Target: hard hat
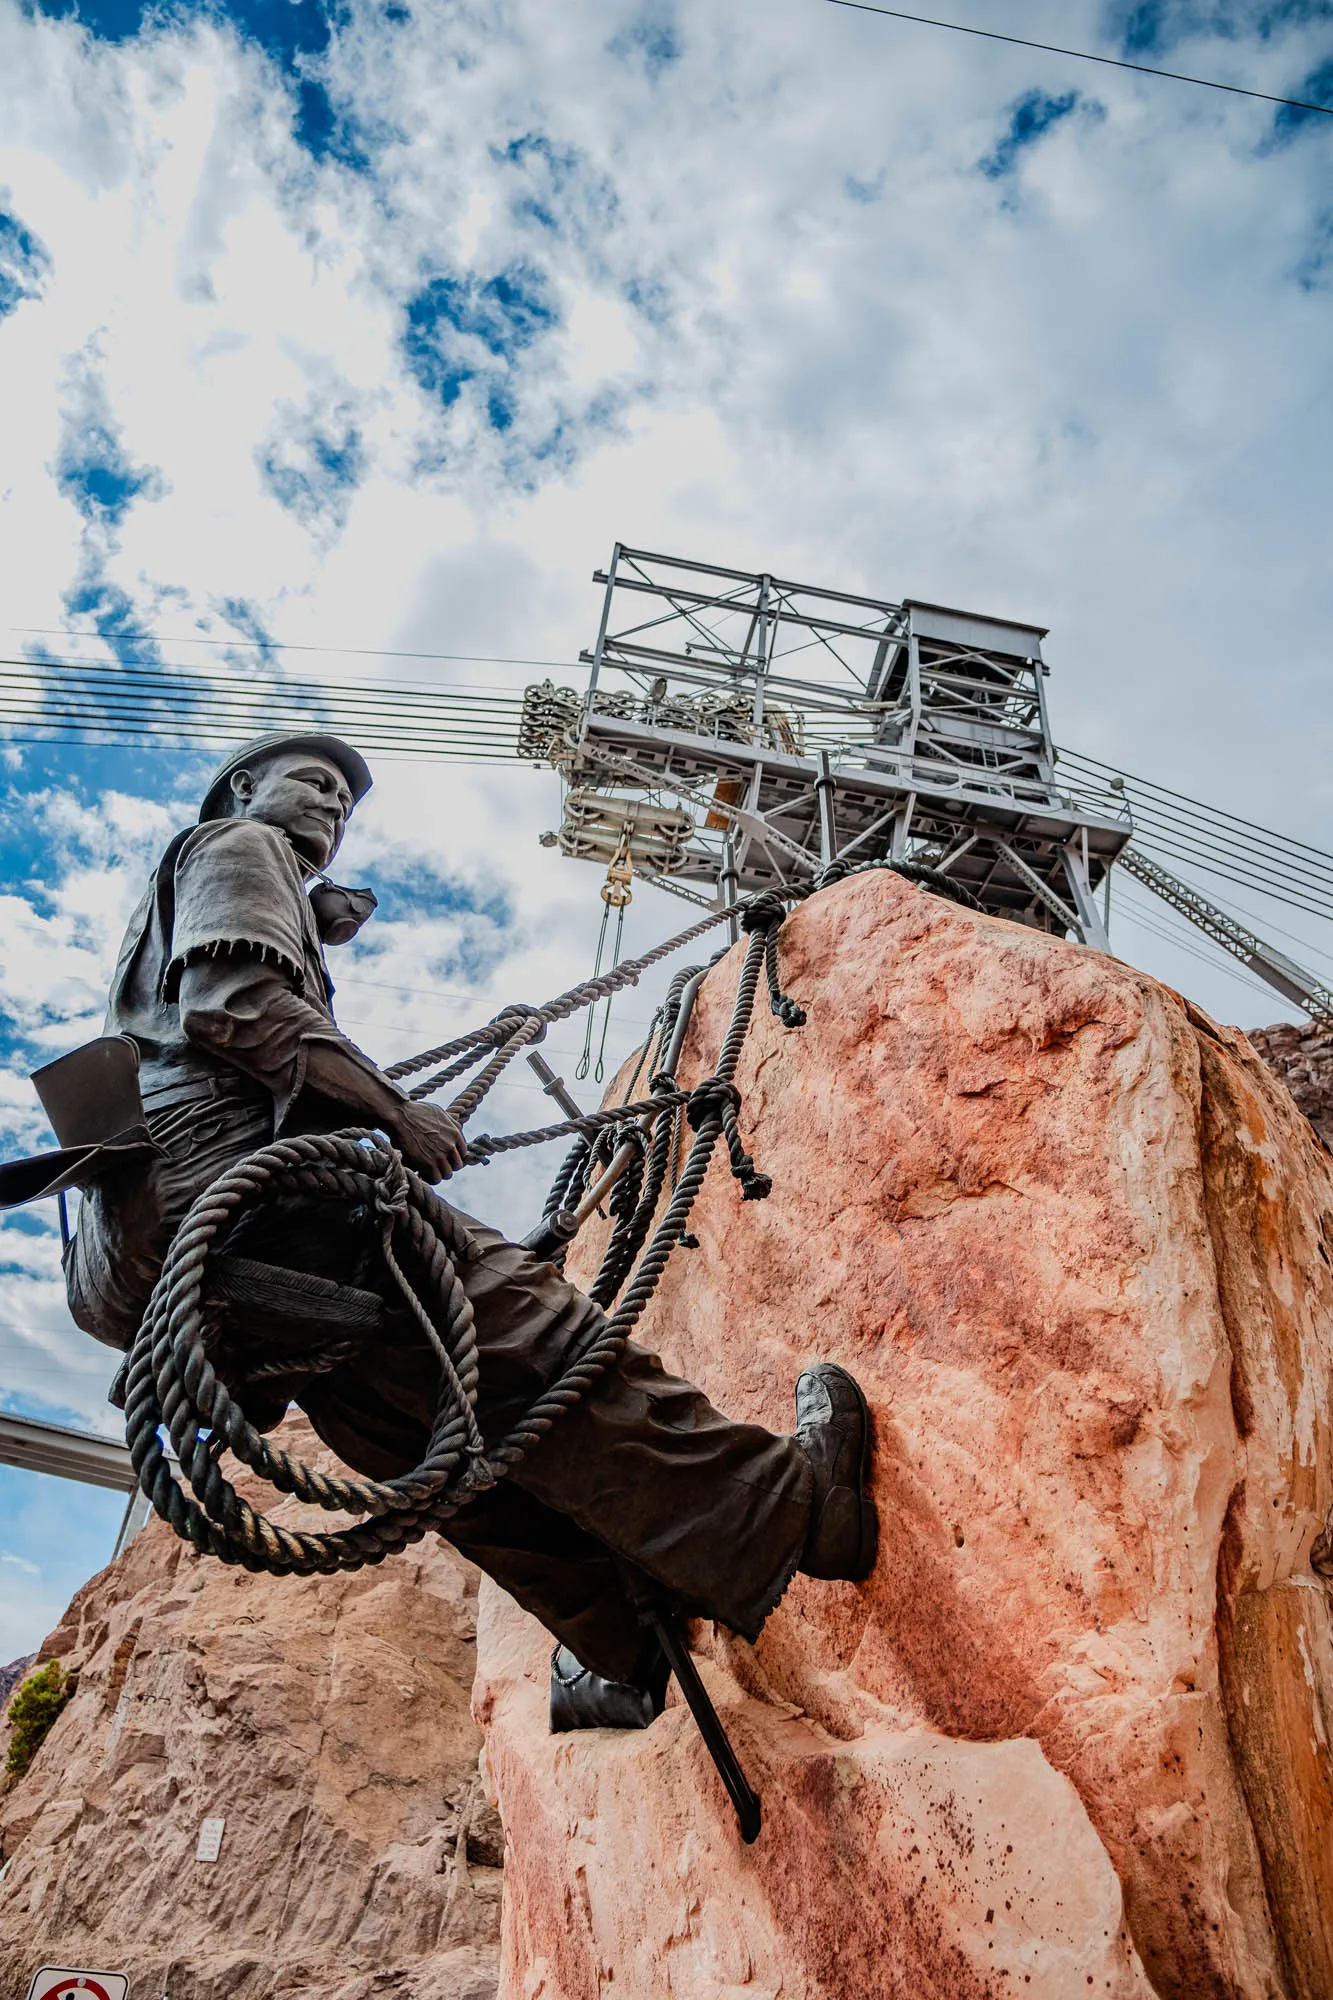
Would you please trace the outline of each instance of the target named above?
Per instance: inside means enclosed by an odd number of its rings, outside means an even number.
[[[347,780],[355,805],[363,798],[373,782],[370,769],[360,754],[339,737],[318,733],[275,732],[256,738],[235,750],[217,770],[210,781],[198,814],[200,823],[227,816],[230,777],[237,771],[267,760],[276,753],[287,750],[315,752],[332,762]]]

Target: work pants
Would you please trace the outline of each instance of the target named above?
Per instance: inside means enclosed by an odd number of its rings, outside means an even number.
[[[561,1417],[507,1477],[469,1501],[443,1528],[445,1535],[596,1671],[616,1680],[629,1677],[643,1637],[633,1599],[647,1590],[686,1614],[711,1617],[753,1640],[798,1566],[810,1522],[812,1473],[795,1439],[724,1418],[694,1385],[666,1371],[658,1357],[632,1343],[587,1394]],[[602,1310],[547,1265],[471,1218],[458,1218],[467,1247],[458,1272],[474,1310],[480,1374],[477,1415],[487,1445],[498,1442],[604,1325]],[[434,1364],[403,1324],[409,1347],[391,1356],[378,1349],[310,1381],[296,1395],[318,1433],[348,1463],[375,1478],[405,1472],[424,1455],[439,1380]]]
[[[630,1676],[643,1639],[636,1601],[651,1592],[685,1614],[712,1617],[752,1640],[798,1566],[810,1521],[812,1473],[795,1439],[723,1417],[696,1386],[667,1372],[657,1357],[632,1343],[578,1403],[558,1418],[511,1474],[461,1507],[441,1531],[594,1670],[616,1680]],[[391,1308],[384,1331],[352,1358],[326,1373],[302,1370],[299,1345],[267,1411],[249,1390],[241,1397],[254,1422],[272,1424],[290,1396],[305,1410],[318,1434],[348,1466],[371,1478],[408,1472],[425,1455],[439,1386],[437,1365],[378,1260],[376,1218],[345,1215],[312,1198],[291,1197],[255,1212],[227,1246],[247,1256],[378,1290]],[[84,1201],[66,1275],[76,1319],[116,1345],[129,1345],[176,1226],[197,1193],[228,1165],[265,1141],[261,1105],[239,1102],[151,1118],[165,1155],[148,1174]],[[601,1309],[552,1268],[485,1226],[455,1211],[459,1277],[474,1310],[479,1366],[477,1418],[488,1446],[498,1443],[605,1325]],[[274,1359],[285,1343],[281,1325],[255,1326],[246,1346]]]

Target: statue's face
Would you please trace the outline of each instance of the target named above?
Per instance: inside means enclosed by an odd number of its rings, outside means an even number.
[[[354,803],[346,778],[332,761],[311,751],[278,752],[252,770],[242,769],[232,774],[230,781],[237,816],[256,818],[279,829],[303,859],[320,869],[327,867],[337,852]]]

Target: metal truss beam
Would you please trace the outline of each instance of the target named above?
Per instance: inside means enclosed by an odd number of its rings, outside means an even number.
[[[0,1464],[67,1479],[127,1494],[127,1504],[112,1554],[113,1561],[127,1546],[147,1520],[150,1504],[141,1491],[128,1447],[119,1442],[71,1428],[8,1413],[0,1413]]]
[[[1081,941],[1086,941],[1084,930],[1078,916],[1063,901],[1035,870],[1031,868],[1006,840],[996,839],[993,844],[1005,857],[1010,865],[1037,898],[1051,910],[1064,928],[1075,931]]]
[[[695,823],[667,857],[634,852],[635,865],[712,886],[724,870],[722,834],[732,834],[738,887],[750,892],[812,876],[830,859],[913,861],[930,865],[947,855],[953,878],[993,914],[1107,943],[1093,894],[1133,830],[1121,800],[1107,808],[1069,796],[1055,777],[1055,751],[1046,710],[1042,627],[910,599],[876,599],[615,544],[609,566],[595,573],[604,595],[585,693],[545,684],[527,690],[519,754],[550,758],[568,787],[557,844],[567,853],[597,858],[580,831],[591,818],[630,823],[633,796],[680,800]]]
[[[1333,992],[1318,979],[1204,897],[1132,845],[1121,854],[1118,864],[1211,939],[1286,998],[1303,1009],[1322,1025],[1333,1026]]]
[[[137,1486],[137,1477],[126,1445],[71,1428],[0,1412],[0,1463],[128,1493]]]

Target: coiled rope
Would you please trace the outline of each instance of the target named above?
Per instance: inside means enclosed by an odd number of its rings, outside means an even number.
[[[658,1119],[668,1135],[677,1106],[683,1106],[694,1134],[688,1158],[621,1303],[504,1438],[487,1448],[475,1417],[479,1369],[472,1309],[457,1272],[467,1247],[459,1218],[379,1135],[356,1130],[275,1141],[225,1171],[196,1201],[175,1236],[128,1362],[125,1405],[127,1439],[140,1484],[156,1510],[184,1540],[228,1563],[284,1574],[328,1573],[377,1562],[444,1523],[471,1495],[508,1473],[615,1361],[656,1288],[672,1249],[681,1238],[719,1136],[724,1136],[747,1198],[768,1190],[739,1141],[735,1077],[769,943],[784,907],[771,899],[751,932],[730,1021],[714,1074],[684,1094],[668,1076],[656,1077],[653,1097],[517,1139],[532,1143],[573,1130],[585,1136],[631,1120]],[[263,1203],[296,1193],[369,1209],[380,1219],[380,1250],[394,1286],[434,1355],[440,1374],[434,1419],[423,1460],[407,1474],[381,1481],[321,1473],[263,1437],[215,1366],[218,1327],[207,1297],[208,1261],[242,1217]],[[326,1510],[369,1516],[359,1524],[328,1533],[289,1528],[250,1506],[219,1469],[224,1445],[279,1492]],[[574,1010],[563,996],[548,1009],[512,1010],[468,1041],[474,1055],[496,1048],[478,1079],[453,1102],[455,1116],[466,1116],[514,1053],[544,1032],[546,1018]],[[623,1230],[613,1233],[597,1302],[609,1304],[648,1229],[661,1189],[667,1145],[655,1139],[650,1172]],[[183,1479],[175,1478],[159,1429],[169,1434]],[[447,1044],[424,1058],[430,1064],[455,1052]],[[682,935],[685,943],[712,926],[705,922]],[[493,1140],[481,1158],[504,1148]],[[292,1364],[309,1372],[310,1356]]]

